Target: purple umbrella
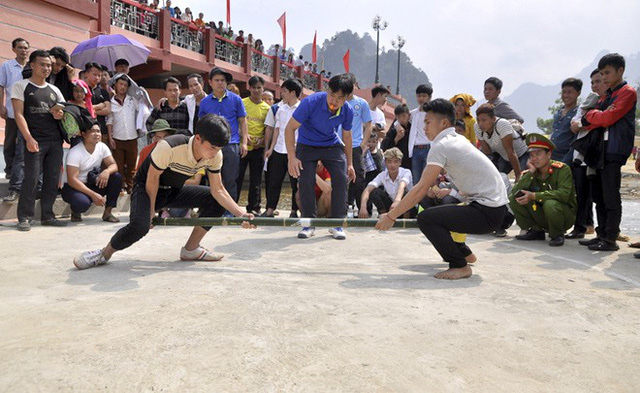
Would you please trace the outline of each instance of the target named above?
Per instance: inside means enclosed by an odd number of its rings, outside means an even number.
[[[100,35],[88,40],[79,43],[73,51],[71,55],[71,63],[78,68],[84,68],[85,63],[94,62],[108,66],[110,70],[114,70],[114,64],[117,59],[126,59],[131,67],[145,63],[151,51],[145,47],[142,43],[119,34],[113,34],[111,35]]]

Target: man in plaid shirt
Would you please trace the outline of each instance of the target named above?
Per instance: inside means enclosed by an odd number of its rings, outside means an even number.
[[[158,119],[164,119],[169,123],[170,127],[176,129],[180,133],[190,136],[193,134],[189,131],[189,115],[187,105],[180,102],[180,93],[181,85],[180,81],[173,77],[168,77],[163,83],[166,99],[162,101],[159,106],[154,108],[146,122],[147,130],[151,130],[154,122]]]

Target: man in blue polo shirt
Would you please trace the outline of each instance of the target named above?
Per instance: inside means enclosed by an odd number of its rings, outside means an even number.
[[[348,189],[348,197],[347,201],[348,205],[354,205],[354,199],[360,209],[361,196],[366,186],[365,179],[366,173],[364,159],[364,154],[368,149],[367,143],[372,131],[372,120],[371,113],[368,102],[362,98],[353,94],[349,95],[347,102],[351,107],[353,111],[353,119],[351,131],[352,135],[352,160],[356,177],[355,182],[350,182]],[[354,85],[356,84],[356,79],[354,75],[350,73],[346,74],[351,78]]]
[[[229,143],[222,148],[223,156],[223,163],[221,172],[223,184],[233,199],[237,201],[239,196],[237,190],[237,186],[236,181],[239,174],[240,158],[247,154],[247,148],[248,128],[246,120],[246,113],[244,105],[241,98],[227,89],[227,84],[231,82],[233,78],[231,74],[215,66],[209,73],[209,82],[212,89],[212,93],[203,99],[200,104],[199,113],[199,118],[207,114],[213,114],[221,116],[225,118],[229,124],[231,129],[231,137]]]
[[[332,186],[330,218],[342,218],[346,216],[347,182],[355,180],[355,173],[352,161],[352,133],[353,109],[345,102],[353,91],[354,84],[351,77],[345,74],[334,76],[329,82],[327,91],[313,94],[302,100],[285,129],[285,139],[287,148],[289,173],[295,178],[299,178],[299,189],[302,217],[312,218],[316,216],[316,207],[315,190],[317,161],[321,161],[330,174]],[[330,228],[330,232],[335,239],[345,240],[346,236],[342,227]],[[299,238],[310,238],[315,231],[315,227],[304,227],[298,235]],[[296,128],[298,132],[297,147],[295,139]],[[343,129],[340,136],[340,125]]]

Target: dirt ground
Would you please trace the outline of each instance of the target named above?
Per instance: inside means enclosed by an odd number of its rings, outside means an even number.
[[[479,257],[471,279],[454,282],[438,281],[431,276],[445,267],[428,241],[417,230],[396,230],[386,233],[363,229],[350,229],[346,241],[334,241],[321,227],[313,239],[297,240],[295,228],[261,228],[246,231],[236,227],[214,227],[203,245],[227,255],[220,263],[186,263],[177,261],[179,248],[189,234],[189,228],[156,228],[139,243],[115,255],[111,264],[84,271],[74,269],[71,258],[83,250],[102,247],[121,224],[106,224],[91,216],[80,224],[61,229],[36,226],[26,234],[9,227],[0,227],[0,390],[8,392],[31,391],[258,391],[263,392],[305,391],[592,392],[637,392],[640,380],[640,262],[625,245],[617,254],[593,253],[572,242],[554,250],[544,243],[472,235],[468,242]]]

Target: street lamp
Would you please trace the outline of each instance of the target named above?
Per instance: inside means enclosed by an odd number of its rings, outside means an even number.
[[[405,45],[406,41],[403,37],[399,36],[398,35],[397,40],[398,41],[392,40],[392,45],[398,52],[398,57],[397,76],[397,80],[396,95],[399,95],[400,90],[399,87],[400,65],[400,56],[402,47]]]
[[[388,21],[382,21],[380,16],[376,15],[372,21],[372,25],[373,29],[377,32],[377,37],[376,44],[377,42],[376,59],[376,66],[375,83],[378,84],[379,82],[379,30],[385,30],[388,25]]]

